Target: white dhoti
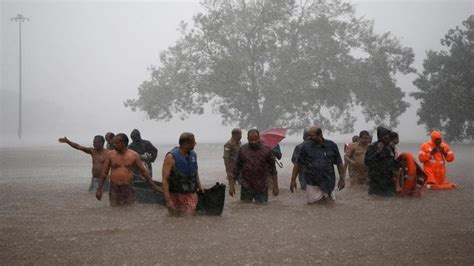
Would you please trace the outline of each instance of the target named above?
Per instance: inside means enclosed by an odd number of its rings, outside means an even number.
[[[316,203],[322,200],[324,200],[328,198],[330,198],[333,200],[335,200],[335,194],[333,190],[333,192],[329,194],[325,192],[321,191],[320,187],[319,186],[315,186],[307,185],[306,188],[307,203],[309,204]]]

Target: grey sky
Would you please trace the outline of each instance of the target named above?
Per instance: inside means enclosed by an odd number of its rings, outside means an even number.
[[[200,117],[193,116],[185,121],[158,122],[147,120],[142,112],[135,113],[123,107],[124,99],[137,97],[137,88],[141,82],[149,78],[148,66],[158,64],[159,53],[174,43],[179,35],[176,30],[181,20],[189,21],[200,8],[198,1],[147,1],[143,2],[89,1],[1,1],[1,86],[0,95],[1,105],[0,126],[2,139],[0,145],[36,144],[51,145],[56,143],[58,137],[66,136],[85,144],[91,143],[93,135],[104,134],[108,131],[130,133],[133,128],[139,128],[144,138],[157,143],[166,142],[177,142],[178,134],[184,131],[194,132],[198,142],[223,141],[229,137],[231,127],[222,127],[220,116],[210,114]],[[441,49],[439,41],[449,29],[460,25],[473,11],[474,1],[355,1],[357,14],[374,20],[376,32],[390,31],[402,41],[403,45],[413,47],[416,57],[415,66],[420,72],[426,49]],[[23,27],[23,132],[24,136],[20,142],[16,137],[18,100],[18,24],[10,21],[18,12],[31,19]],[[401,118],[401,123],[398,129],[402,140],[421,140],[426,134],[423,128],[416,125],[416,103],[409,99],[413,106]],[[411,75],[398,80],[405,93],[415,90],[411,82],[415,76]],[[365,128],[365,123],[361,120],[356,127],[357,132]],[[342,140],[349,137],[332,134],[331,139]],[[300,135],[289,139],[300,140]]]

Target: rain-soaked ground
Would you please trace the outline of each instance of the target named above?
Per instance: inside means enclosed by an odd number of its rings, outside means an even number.
[[[459,184],[459,189],[450,191],[424,191],[422,198],[376,198],[368,196],[365,188],[347,188],[337,194],[337,202],[330,206],[306,206],[303,192],[290,193],[288,187],[291,168],[288,160],[294,144],[283,145],[284,168],[279,169],[280,195],[264,206],[240,203],[236,198],[227,197],[222,217],[195,217],[190,219],[169,217],[165,208],[159,205],[139,204],[124,208],[109,208],[107,195],[100,203],[87,191],[90,171],[90,156],[66,147],[7,149],[1,149],[0,204],[0,264],[225,264],[407,264],[442,265],[451,264],[474,265],[474,210],[473,191],[474,185],[473,146],[459,145],[452,147],[456,154],[456,162],[448,165],[449,180]],[[200,144],[196,148],[203,183],[209,186],[218,181],[223,181],[222,145]],[[158,180],[164,151],[171,147],[158,145],[160,156],[153,166]],[[415,152],[418,146],[412,145],[399,148]]]

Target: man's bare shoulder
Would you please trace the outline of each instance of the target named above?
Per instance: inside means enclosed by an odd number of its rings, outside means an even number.
[[[352,150],[356,149],[360,147],[359,142],[352,142],[354,143],[350,143],[347,148],[348,150]]]
[[[101,156],[104,155],[108,155],[109,151],[105,149],[103,149],[99,150],[94,148],[90,148],[92,155],[97,155]]]
[[[164,160],[167,161],[174,161],[174,157],[172,153],[170,152],[168,152],[165,156]]]
[[[129,158],[140,158],[138,153],[136,151],[129,149],[128,148],[125,154],[126,157]]]
[[[116,157],[118,153],[117,152],[116,150],[109,150],[107,153],[108,157],[112,159],[112,158]]]

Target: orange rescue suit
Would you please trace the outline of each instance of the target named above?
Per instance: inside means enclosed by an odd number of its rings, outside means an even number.
[[[419,158],[420,162],[424,164],[424,171],[427,175],[426,186],[427,188],[436,189],[453,189],[457,187],[456,184],[447,182],[446,177],[446,169],[445,162],[452,162],[454,159],[454,153],[450,149],[449,145],[443,142],[441,143],[439,147],[444,149],[446,153],[444,157],[439,149],[433,154],[430,152],[436,147],[435,140],[437,139],[441,139],[441,133],[437,131],[433,131],[431,135],[431,140],[421,145],[419,154]]]

